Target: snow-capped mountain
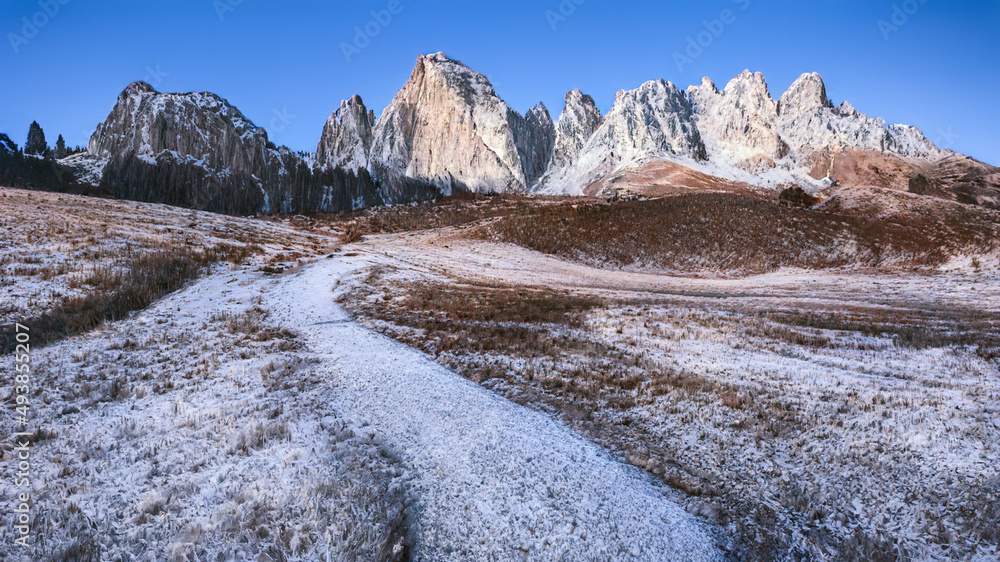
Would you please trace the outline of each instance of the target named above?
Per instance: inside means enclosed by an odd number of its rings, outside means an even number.
[[[719,91],[710,79],[703,79],[701,86],[691,86],[687,91],[695,111],[695,121],[705,143],[707,153],[716,159],[752,170],[785,156],[789,150],[775,126],[777,114],[777,105],[772,99],[763,75],[746,71],[730,81],[723,91]]]
[[[340,107],[330,117],[325,125],[317,151],[317,162],[330,167],[338,167],[354,170],[368,167],[368,159],[373,140],[373,131],[376,121],[374,112],[367,109],[360,96],[355,96],[348,100],[343,101]]]
[[[160,93],[143,81],[130,84],[120,95],[113,110],[91,137],[85,157],[66,160],[66,164],[77,168],[82,176],[87,172],[92,176],[95,162],[103,165],[99,185],[116,197],[162,203],[235,214],[303,210],[336,210],[361,204],[383,203],[366,172],[356,176],[353,170],[334,169],[315,172],[308,158],[272,143],[264,129],[255,125],[226,100],[212,93]]]
[[[565,99],[565,108],[555,128],[555,136],[553,153],[544,177],[540,179],[537,185],[542,186],[549,191],[559,193],[572,191],[575,186],[571,171],[585,145],[600,125],[602,116],[593,99],[577,89],[567,93]]]
[[[97,128],[85,153],[62,162],[78,171],[77,181],[97,185],[114,196],[234,213],[357,209],[366,206],[421,201],[461,191],[484,193],[538,192],[546,194],[595,195],[624,191],[655,195],[680,187],[702,189],[714,186],[775,189],[796,185],[814,193],[835,184],[888,187],[995,207],[1000,205],[1000,170],[935,146],[918,129],[867,116],[846,102],[834,105],[819,74],[803,74],[779,99],[774,99],[762,74],[745,71],[720,90],[709,78],[684,90],[665,80],[650,81],[633,90],[618,92],[613,108],[603,117],[592,98],[575,89],[567,94],[561,116],[556,124],[542,103],[521,115],[502,100],[484,75],[441,53],[420,56],[410,77],[378,119],[358,95],[341,103],[324,125],[315,159],[272,144],[265,133],[225,100],[212,93],[166,94],[138,81],[122,92],[107,120]]]
[[[614,106],[584,145],[577,158],[562,169],[550,170],[550,178],[560,178],[570,194],[582,194],[587,185],[623,167],[636,166],[660,157],[678,157],[697,161],[707,159],[705,146],[693,120],[694,116],[689,98],[672,83],[661,80],[647,82],[635,90],[618,92]],[[557,191],[543,184],[535,186],[536,190],[550,192]]]

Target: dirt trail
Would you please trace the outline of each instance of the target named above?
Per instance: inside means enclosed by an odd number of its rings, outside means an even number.
[[[410,481],[417,500],[413,514],[416,560],[710,560],[720,557],[706,528],[665,496],[668,492],[645,473],[612,459],[607,453],[546,416],[511,403],[441,367],[423,354],[353,323],[334,301],[334,286],[346,276],[375,262],[367,257],[325,259],[283,279],[265,294],[264,305],[274,318],[300,333],[321,363],[319,367],[341,398],[336,408],[349,416],[370,423],[411,470]]]
[[[973,304],[977,309],[1000,311],[1000,281],[995,274],[965,275],[954,273],[935,275],[824,271],[786,270],[740,278],[721,278],[673,276],[647,272],[600,269],[559,259],[514,245],[491,243],[463,238],[460,227],[415,233],[367,237],[363,243],[351,248],[375,257],[385,264],[457,280],[545,287],[627,298],[664,296],[739,300],[744,303],[776,305],[802,304],[869,307],[884,306],[927,308],[963,308]]]

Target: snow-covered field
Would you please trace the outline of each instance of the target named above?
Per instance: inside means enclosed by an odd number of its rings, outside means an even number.
[[[80,281],[101,264],[113,266],[125,247],[252,245],[244,260],[210,266],[202,278],[125,319],[33,352],[32,413],[33,550],[26,552],[0,541],[2,559],[199,560],[700,560],[730,558],[989,560],[1000,558],[1000,370],[994,350],[1000,331],[1000,278],[993,267],[934,273],[784,270],[744,278],[685,277],[601,269],[466,236],[464,226],[373,237],[340,248],[341,223],[301,218],[272,221],[224,217],[158,206],[0,189],[0,258],[6,268],[0,304],[8,319],[28,319],[94,287]],[[2,418],[0,507],[14,505],[13,418]],[[0,397],[10,407],[14,388],[6,387]],[[10,530],[11,512],[5,507],[0,518]],[[516,320],[522,311],[541,320]]]
[[[558,421],[510,402],[440,366],[421,353],[357,325],[334,301],[339,282],[372,265],[370,257],[338,253],[276,276],[260,269],[259,264],[216,266],[206,276],[131,318],[33,352],[32,427],[37,429],[32,450],[33,548],[23,552],[6,540],[0,546],[4,559],[79,560],[386,560],[409,557],[418,560],[607,560],[719,560],[718,533],[675,503],[676,494],[644,472],[620,462]],[[13,418],[3,418],[1,505],[13,505],[14,497]],[[15,254],[36,241],[11,242]],[[14,393],[5,388],[2,398],[9,404]],[[150,206],[150,215],[171,211]]]
[[[371,326],[430,353],[441,362],[507,397],[559,416],[586,435],[688,492],[688,509],[726,527],[741,540],[762,542],[760,549],[744,544],[743,556],[767,559],[780,553],[818,559],[996,559],[1000,526],[1000,371],[994,354],[1000,309],[1000,283],[995,275],[927,275],[784,271],[741,279],[695,279],[595,269],[543,256],[517,247],[466,241],[457,232],[374,237],[353,249],[375,256],[377,274],[357,283],[348,305]],[[585,309],[581,326],[519,323],[492,323],[500,339],[517,332],[524,341],[541,340],[550,352],[536,354],[530,345],[461,346],[463,334],[475,330],[475,341],[490,341],[484,322],[453,311],[422,307],[426,293],[457,291],[486,294],[499,289],[517,292],[554,288],[601,297],[604,304]]]

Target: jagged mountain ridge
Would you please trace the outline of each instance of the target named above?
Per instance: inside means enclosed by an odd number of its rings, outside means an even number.
[[[714,176],[719,185],[774,188],[798,185],[815,192],[835,183],[889,187],[989,206],[998,206],[998,169],[935,147],[919,130],[863,115],[846,102],[835,107],[819,74],[804,74],[776,101],[761,74],[745,71],[719,90],[709,78],[684,90],[665,80],[650,81],[633,90],[618,92],[613,108],[603,116],[592,98],[575,89],[566,95],[565,108],[556,123],[541,103],[522,116],[499,97],[488,79],[457,60],[440,53],[420,56],[409,79],[378,119],[358,95],[342,102],[326,122],[314,159],[269,142],[267,134],[221,97],[210,93],[164,94],[139,81],[123,91],[109,117],[92,136],[87,152],[63,163],[78,170],[78,176],[118,197],[168,203],[229,213],[338,210],[425,200],[462,191],[485,193],[526,192],[599,195],[622,188],[653,194],[662,192],[661,178],[669,177],[670,189],[695,177],[698,190],[710,187]],[[935,172],[940,161],[948,173]]]
[[[592,97],[582,93],[578,88],[567,93],[565,99],[565,108],[555,127],[555,133],[553,153],[544,175],[539,180],[538,185],[546,186],[547,189],[556,192],[564,192],[572,190],[575,181],[570,176],[571,166],[578,158],[585,145],[600,125],[602,116]]]
[[[487,79],[456,60],[439,53],[420,57],[410,79],[373,127],[376,138],[369,164],[373,175],[385,179],[404,177],[431,182],[447,193],[460,189],[481,192],[532,191],[547,194],[593,195],[608,191],[611,183],[649,165],[670,167],[670,178],[695,176],[719,178],[721,184],[769,188],[797,185],[813,193],[838,182],[868,181],[905,190],[929,163],[956,157],[952,152],[939,150],[915,127],[888,124],[859,112],[847,102],[835,107],[827,96],[825,83],[817,73],[803,74],[778,100],[773,97],[762,74],[745,71],[719,90],[709,78],[684,90],[665,80],[648,81],[635,90],[618,92],[613,108],[603,116],[590,97],[577,90],[569,92],[559,121],[553,124],[544,106],[537,106],[522,118],[498,97]],[[969,173],[980,179],[975,189],[965,189],[964,200],[990,205],[996,202],[994,188],[980,180],[988,173]],[[929,192],[954,198],[959,190],[943,179]],[[884,160],[886,169],[906,169],[905,173],[871,177],[876,160]],[[520,156],[521,166],[517,167],[514,152]],[[646,186],[632,185],[639,192]]]
[[[79,177],[92,176],[103,191],[120,198],[162,203],[232,214],[238,214],[348,209],[385,203],[375,183],[364,168],[318,167],[308,158],[271,142],[263,128],[258,127],[224,99],[212,93],[160,93],[143,81],[130,84],[120,95],[112,111],[91,137],[86,156],[65,160],[66,164],[77,168]]]
[[[576,182],[556,189],[544,182],[535,189],[551,193],[592,193],[604,178],[630,168],[640,168],[652,162],[664,160],[690,167],[697,171],[753,186],[776,188],[791,183],[815,192],[838,180],[827,173],[816,174],[816,156],[850,151],[875,152],[890,158],[917,159],[937,159],[945,156],[916,128],[900,125],[889,125],[860,113],[847,103],[835,108],[827,98],[825,86],[818,74],[803,74],[778,101],[773,99],[762,74],[745,71],[720,90],[706,77],[700,86],[690,86],[682,96],[673,95],[669,104],[641,95],[661,82],[648,82],[635,91],[619,93],[616,103],[577,160],[548,175],[556,177],[576,173]],[[678,151],[678,144],[667,148],[648,141],[649,135],[638,127],[629,128],[630,135],[623,139],[611,136],[606,129],[623,127],[613,122],[622,114],[642,114],[663,110],[665,105],[676,118],[682,131],[689,126],[700,141]],[[668,81],[662,89],[672,92],[679,91]],[[603,167],[595,167],[593,162],[611,162]]]

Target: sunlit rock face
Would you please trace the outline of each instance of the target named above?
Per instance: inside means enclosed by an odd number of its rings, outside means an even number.
[[[499,98],[489,80],[458,61],[438,53],[419,57],[410,78],[380,117],[375,126],[370,165],[373,175],[381,181],[393,182],[393,176],[425,181],[437,186],[445,193],[461,190],[483,193],[526,192],[530,179],[546,166],[551,151],[546,149],[554,134],[548,113],[538,108],[522,118]]]
[[[354,96],[350,99],[343,101],[340,106],[327,120],[317,150],[317,163],[324,166],[354,170],[361,168],[367,168],[372,144],[375,121],[374,112],[367,109],[360,96]]]

